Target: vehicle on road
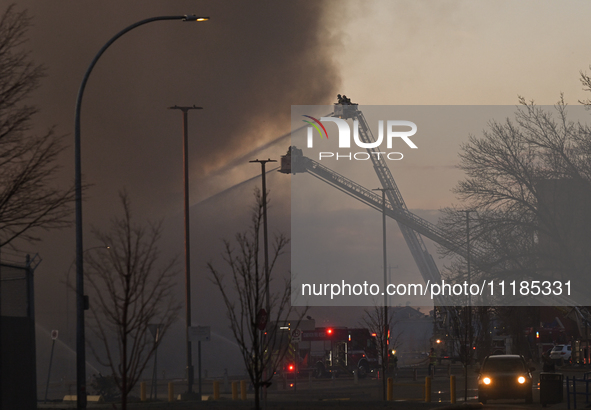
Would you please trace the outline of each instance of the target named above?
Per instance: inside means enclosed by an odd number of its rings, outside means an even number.
[[[561,365],[571,362],[572,354],[571,345],[556,345],[552,350],[550,354],[550,359],[556,362]]]
[[[532,403],[533,399],[532,392],[532,372],[536,369],[528,366],[523,356],[517,355],[493,355],[486,357],[479,371],[478,382],[478,400],[484,404],[490,399],[524,399],[526,403]]]

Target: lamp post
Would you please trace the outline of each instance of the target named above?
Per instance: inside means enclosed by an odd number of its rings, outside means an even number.
[[[384,333],[383,338],[384,341],[382,362],[383,364],[383,399],[387,400],[386,387],[386,379],[385,374],[388,368],[388,334],[389,330],[388,315],[388,305],[387,282],[387,262],[386,239],[386,201],[385,195],[386,191],[393,190],[390,188],[378,188],[373,191],[382,191],[382,211],[383,233],[383,258],[384,280],[384,313],[383,311],[384,319]]]
[[[463,210],[466,214],[466,245],[467,253],[466,257],[467,267],[468,297],[468,302],[466,308],[466,317],[465,340],[466,338],[465,347],[466,352],[465,357],[465,394],[464,401],[467,402],[468,380],[468,365],[472,352],[472,341],[471,298],[470,290],[471,282],[471,270],[470,247],[470,231],[469,216],[470,212],[475,212],[472,210]]]
[[[76,261],[75,257],[71,263],[68,269],[66,276],[66,332],[68,340],[71,344],[72,340],[72,336],[70,332],[69,316],[70,308],[69,302],[70,286],[70,273]],[[110,246],[95,246],[97,247],[92,247],[84,250],[83,253],[85,253],[91,250],[98,249],[110,249]]]
[[[183,171],[184,193],[184,231],[185,237],[184,241],[185,263],[185,295],[186,301],[185,305],[186,309],[186,346],[187,376],[188,382],[187,393],[189,397],[192,394],[194,375],[192,360],[192,346],[189,337],[189,329],[191,325],[191,304],[190,281],[190,234],[189,211],[189,186],[188,163],[188,111],[194,109],[202,109],[202,107],[192,106],[175,106],[168,108],[182,111],[183,125]],[[199,358],[199,370],[201,369],[201,341],[198,342]],[[201,372],[199,372],[199,400],[201,400]]]
[[[121,31],[111,38],[99,51],[91,62],[84,75],[78,92],[75,110],[75,178],[76,252],[76,296],[77,318],[76,347],[77,382],[77,409],[85,409],[87,405],[86,390],[86,383],[84,313],[86,307],[83,283],[83,240],[82,217],[82,189],[80,119],[82,100],[87,81],[96,63],[109,46],[126,33],[138,27],[151,22],[165,20],[198,21],[207,21],[209,17],[200,17],[193,15],[180,15],[176,16],[162,16],[145,19],[131,25]]]

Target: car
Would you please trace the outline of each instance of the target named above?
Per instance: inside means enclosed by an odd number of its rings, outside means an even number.
[[[486,357],[481,367],[478,372],[478,400],[484,404],[490,399],[524,399],[526,403],[532,403],[533,399],[532,390],[532,373],[535,369],[528,366],[523,356],[517,355],[491,355]]]
[[[572,355],[571,345],[555,345],[550,354],[550,359],[562,365],[566,362],[570,362]]]

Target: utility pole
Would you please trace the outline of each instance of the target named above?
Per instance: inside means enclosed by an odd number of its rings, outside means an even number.
[[[466,258],[467,264],[468,302],[466,308],[465,347],[465,393],[464,402],[467,403],[468,381],[468,368],[469,360],[471,357],[472,343],[473,333],[472,335],[471,305],[471,295],[470,291],[471,281],[471,269],[470,246],[470,223],[469,216],[470,212],[475,212],[472,210],[465,210],[466,216],[466,245],[467,253]]]
[[[269,159],[265,160],[261,160],[257,159],[248,162],[253,163],[261,163],[262,183],[262,193],[263,209],[263,213],[264,257],[264,266],[265,288],[265,308],[267,312],[269,316],[270,304],[269,277],[268,264],[268,240],[267,217],[267,210],[266,187],[266,172],[265,168],[267,162],[276,162],[278,161]]]
[[[383,369],[383,373],[382,377],[383,381],[383,400],[387,400],[387,388],[386,373],[388,369],[389,333],[388,308],[387,275],[388,277],[387,269],[386,230],[386,200],[385,195],[386,191],[393,190],[390,188],[378,188],[373,191],[382,191],[382,214],[383,236],[383,259],[384,281],[384,286],[383,290],[384,296],[384,309],[383,313],[384,319],[384,333],[383,337],[384,343],[382,357]]]
[[[390,266],[392,265],[388,266],[388,284],[391,284],[392,282],[392,269],[398,269],[399,267],[398,265],[394,266]],[[388,298],[387,303],[389,307],[391,304],[391,295],[388,295]]]
[[[185,264],[185,295],[186,301],[185,305],[186,315],[186,327],[185,331],[186,341],[187,377],[188,381],[187,388],[187,395],[191,396],[193,392],[194,374],[192,359],[192,347],[189,338],[189,329],[191,326],[191,299],[190,276],[190,230],[189,207],[189,187],[188,142],[188,111],[194,109],[202,109],[202,107],[192,106],[175,106],[168,108],[182,110],[183,126],[183,172],[184,194],[184,242]],[[201,400],[201,391],[199,391],[199,400]],[[200,342],[198,342],[198,347],[200,351]]]
[[[267,318],[270,318],[270,297],[269,280],[270,282],[269,274],[268,251],[268,239],[267,216],[266,179],[266,163],[271,162],[276,162],[278,161],[269,159],[265,160],[261,160],[257,159],[248,162],[253,163],[261,163],[262,185],[263,217],[264,262],[265,292],[265,306]],[[266,409],[267,389],[266,384],[263,388],[263,405]],[[266,366],[263,370],[263,379],[266,380],[267,376]],[[270,323],[268,319],[266,323]],[[263,351],[262,354],[266,354]]]

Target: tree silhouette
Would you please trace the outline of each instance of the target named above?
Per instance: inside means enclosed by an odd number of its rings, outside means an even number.
[[[276,370],[280,367],[286,354],[290,348],[290,333],[279,327],[296,328],[306,311],[297,312],[290,304],[290,284],[286,281],[279,291],[271,293],[267,315],[267,326],[262,326],[259,312],[266,308],[265,293],[265,276],[264,267],[259,261],[261,251],[260,238],[263,215],[263,200],[258,188],[255,192],[255,204],[252,209],[250,228],[244,232],[236,234],[235,243],[239,249],[235,250],[231,242],[224,239],[225,250],[224,254],[228,275],[209,263],[208,267],[212,275],[212,279],[219,289],[227,309],[227,313],[233,333],[241,352],[247,370],[255,391],[255,408],[260,409],[260,396],[261,388],[269,385]],[[289,240],[282,234],[275,237],[268,270],[270,278],[278,258],[282,255]],[[289,320],[293,313],[294,319]]]
[[[44,73],[43,67],[31,61],[29,52],[23,49],[31,20],[26,11],[18,12],[13,4],[8,6],[0,18],[0,246],[6,245],[18,237],[28,240],[38,239],[34,234],[33,228],[41,227],[46,229],[63,227],[71,223],[71,210],[68,205],[75,199],[73,185],[65,190],[57,186],[53,180],[58,170],[56,159],[63,149],[62,137],[56,135],[53,128],[39,135],[31,134],[34,113],[38,111],[36,107],[26,104],[26,100],[39,85]]]
[[[104,232],[94,228],[95,237],[106,247],[104,251],[87,256],[85,273],[89,284],[91,314],[90,329],[94,336],[93,342],[89,342],[92,353],[100,364],[110,368],[121,394],[122,409],[126,409],[128,394],[136,384],[165,333],[177,318],[182,304],[173,296],[173,276],[178,273],[175,269],[176,260],[160,264],[157,242],[160,238],[160,224],[139,225],[133,221],[129,199],[124,192],[120,196],[124,216],[112,219],[110,231]],[[159,337],[156,342],[149,331],[149,324],[159,324]]]

